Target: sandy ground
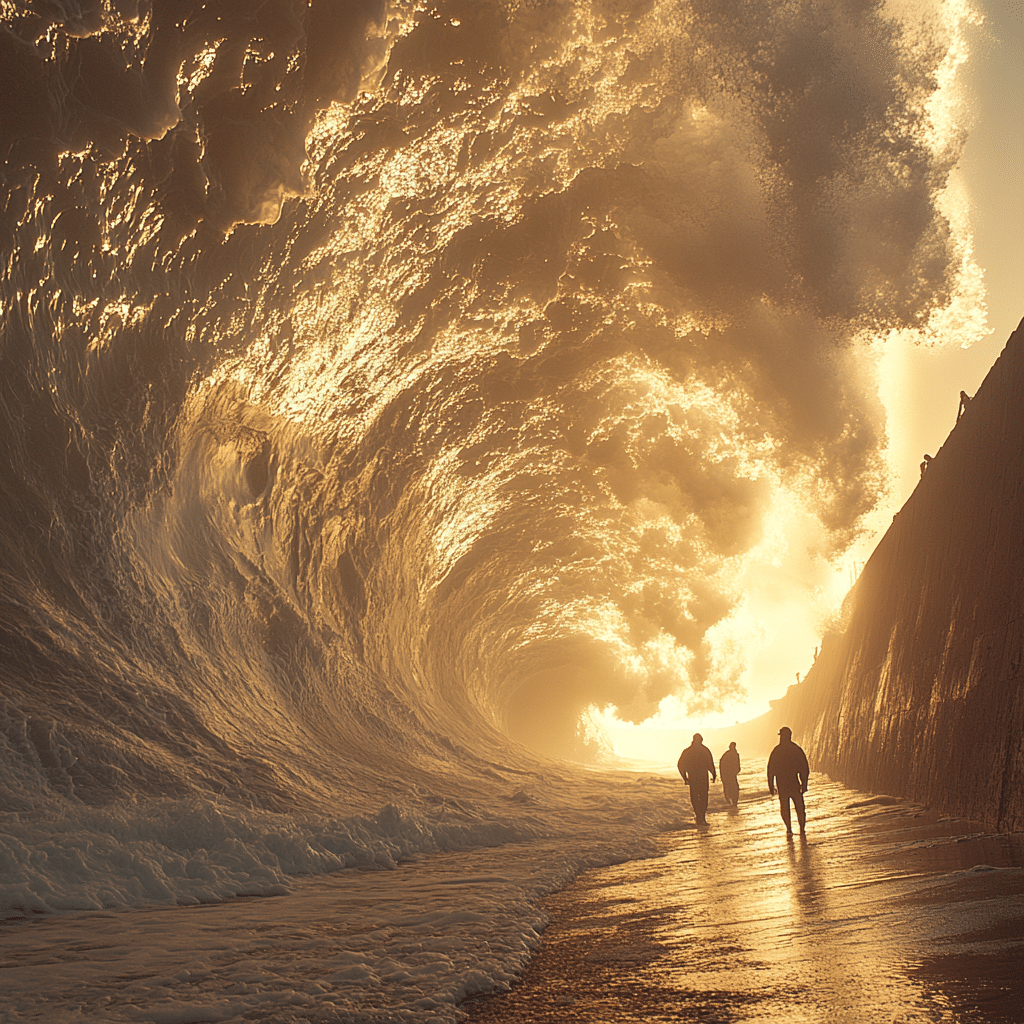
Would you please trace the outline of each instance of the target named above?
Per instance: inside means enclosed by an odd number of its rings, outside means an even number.
[[[738,810],[725,810],[719,794],[709,828],[665,836],[663,858],[590,871],[544,903],[551,919],[539,951],[509,994],[467,999],[471,1024],[541,1024],[685,1021],[720,1022],[1024,1022],[1024,836],[990,836],[962,821],[943,820],[915,806],[853,793],[820,777],[811,780],[808,838],[787,838],[775,803],[750,776]]]

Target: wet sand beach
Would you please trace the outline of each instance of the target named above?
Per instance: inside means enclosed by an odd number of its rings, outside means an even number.
[[[509,994],[466,1000],[472,1024],[547,1024],[551,1022],[675,1021],[1024,1022],[1024,836],[989,835],[965,821],[942,819],[923,808],[854,792],[820,777],[811,778],[807,838],[786,836],[775,802],[750,774],[738,809],[726,810],[717,786],[708,827],[663,837],[664,857],[591,871],[545,902],[551,919],[539,951]]]

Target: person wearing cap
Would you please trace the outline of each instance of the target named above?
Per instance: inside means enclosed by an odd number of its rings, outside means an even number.
[[[691,802],[698,826],[707,826],[706,814],[708,805],[710,784],[708,776],[710,772],[710,781],[715,781],[717,777],[714,760],[710,750],[703,743],[702,734],[696,733],[690,746],[683,751],[677,763],[677,767],[684,781],[689,786]]]
[[[805,834],[806,813],[803,794],[807,791],[809,768],[805,752],[792,741],[792,729],[784,726],[779,731],[780,740],[771,753],[768,761],[767,774],[769,792],[774,795],[778,789],[781,817],[785,824],[787,834],[792,835],[790,800],[795,808],[801,836]]]

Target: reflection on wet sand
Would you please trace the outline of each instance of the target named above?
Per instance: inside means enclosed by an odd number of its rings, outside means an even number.
[[[565,1021],[568,1006],[574,1021],[704,1021],[980,1022],[1024,1020],[1024,837],[982,834],[963,821],[942,820],[923,809],[883,798],[868,798],[815,776],[808,794],[808,837],[786,837],[776,801],[749,783],[737,809],[730,809],[714,794],[708,829],[682,832],[666,838],[663,859],[596,870],[550,900],[551,921],[541,951],[511,993],[467,1003],[473,1022]]]

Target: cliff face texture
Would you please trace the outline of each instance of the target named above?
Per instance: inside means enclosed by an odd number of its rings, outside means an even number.
[[[820,656],[802,684],[795,686],[760,722],[766,734],[787,723],[811,757],[813,767],[857,788],[904,797],[1005,830],[1024,830],[1024,404],[1024,324],[1023,320],[917,487],[874,552],[847,600],[848,624],[844,633],[826,638]]]

